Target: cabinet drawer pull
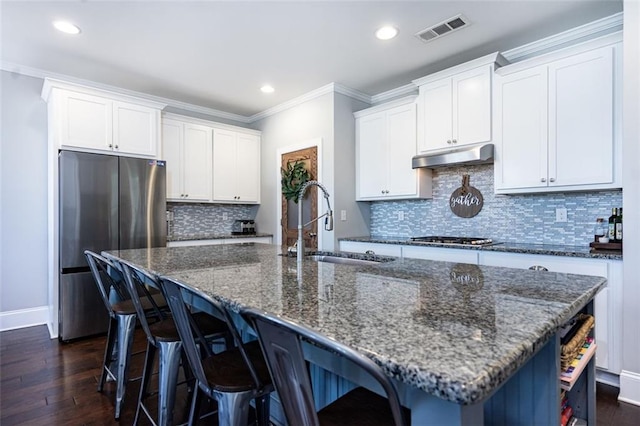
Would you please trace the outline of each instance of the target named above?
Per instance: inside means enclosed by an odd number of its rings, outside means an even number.
[[[540,271],[548,271],[548,269],[546,267],[538,265],[534,265],[528,268],[531,270]]]

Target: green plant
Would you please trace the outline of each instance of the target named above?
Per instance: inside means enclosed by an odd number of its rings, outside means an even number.
[[[311,176],[305,166],[304,162],[299,160],[287,163],[286,168],[281,168],[281,175],[282,193],[286,200],[292,200],[297,203],[298,199],[298,194],[303,184],[310,180]]]

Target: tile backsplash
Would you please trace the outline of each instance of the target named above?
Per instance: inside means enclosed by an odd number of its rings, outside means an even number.
[[[433,198],[428,200],[384,201],[371,203],[371,236],[398,236],[403,237],[435,235],[491,238],[498,241],[543,244],[584,245],[593,240],[593,228],[597,217],[609,218],[612,207],[622,207],[622,190],[512,195],[494,195],[494,182],[493,165],[460,166],[435,169],[433,173]],[[462,218],[454,215],[449,206],[449,197],[456,188],[460,187],[463,173],[470,174],[470,184],[482,193],[484,205],[479,214],[472,218]],[[567,208],[567,222],[556,222],[556,208]],[[398,220],[403,214],[405,219]]]
[[[167,211],[173,212],[173,220],[169,227],[168,236],[175,237],[183,237],[194,236],[203,234],[210,235],[225,235],[231,233],[233,224],[236,219],[255,219],[258,207],[253,205],[211,204],[173,203],[167,202]]]

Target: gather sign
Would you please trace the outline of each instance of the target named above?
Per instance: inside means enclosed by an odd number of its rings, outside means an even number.
[[[481,211],[483,206],[483,197],[480,191],[470,185],[470,174],[463,174],[462,181],[462,186],[456,189],[452,194],[449,201],[452,212],[460,217],[467,218],[473,217]]]

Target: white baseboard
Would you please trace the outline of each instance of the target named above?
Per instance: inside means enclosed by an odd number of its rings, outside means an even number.
[[[617,400],[624,402],[640,406],[640,374],[638,373],[623,370],[620,375],[620,392]]]
[[[620,387],[620,382],[619,375],[602,370],[596,369],[596,381],[602,383],[618,388]]]
[[[22,328],[39,325],[48,324],[49,312],[48,306],[42,306],[33,308],[3,312],[0,313],[0,331],[5,331]]]

